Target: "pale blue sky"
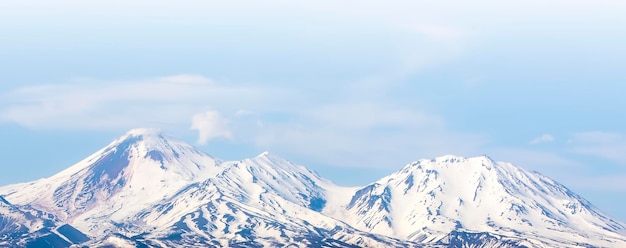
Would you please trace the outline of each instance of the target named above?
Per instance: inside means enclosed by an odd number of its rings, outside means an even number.
[[[2,158],[0,185],[48,177],[89,155],[133,127],[159,127],[222,159],[243,159],[267,150],[309,167],[342,185],[363,185],[396,170],[411,161],[448,154],[475,156],[483,154],[546,174],[579,193],[610,214],[625,221],[626,187],[626,50],[626,3],[615,1],[515,1],[443,2],[385,1],[385,5],[372,1],[305,1],[236,2],[184,1],[58,1],[53,4],[36,1],[1,1],[0,10],[0,146]]]

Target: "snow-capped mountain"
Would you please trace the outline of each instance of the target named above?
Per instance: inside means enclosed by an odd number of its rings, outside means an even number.
[[[509,163],[496,162],[485,156],[472,158],[448,156],[410,163],[400,170],[367,186],[350,188],[338,186],[310,170],[267,152],[253,158],[236,161],[220,161],[183,142],[163,134],[156,129],[135,129],[73,166],[51,177],[33,182],[0,187],[0,242],[25,242],[6,234],[24,237],[40,237],[34,234],[43,228],[68,239],[59,231],[75,227],[89,238],[71,241],[91,246],[135,247],[140,246],[173,247],[179,246],[232,247],[301,246],[308,247],[516,247],[561,247],[583,246],[626,247],[625,225],[607,216],[586,201],[563,186],[535,172],[530,172]]]
[[[618,247],[626,245],[626,239],[623,235],[626,228],[623,224],[605,215],[591,204],[562,185],[536,172],[531,172],[509,163],[496,162],[486,156],[467,158],[451,156],[445,156],[430,160],[420,160],[409,164],[400,170],[371,184],[357,190],[353,196],[342,205],[342,211],[333,215],[336,218],[343,219],[356,228],[379,234],[425,243],[446,243],[451,236],[464,235],[466,239],[489,235],[494,239],[502,240],[513,246],[546,247],[600,246],[605,247]]]
[[[143,244],[165,247],[196,244],[206,246],[292,244],[298,245],[335,244],[340,246],[353,245],[368,246],[385,245],[398,246],[405,245],[406,241],[361,232],[337,220],[319,213],[325,204],[326,187],[336,187],[332,183],[309,170],[266,152],[254,158],[240,161],[221,162],[185,143],[165,135],[155,129],[136,129],[129,132],[106,147],[73,166],[51,177],[33,182],[7,186],[0,188],[0,194],[20,205],[44,210],[78,228],[94,238],[88,245],[136,246]]]
[[[0,196],[0,247],[47,247],[51,246],[58,247],[68,247],[73,244],[77,244],[89,241],[89,237],[84,234],[73,227],[56,218],[52,215],[45,212],[27,207],[21,207],[12,204]]]
[[[213,176],[219,172],[219,161],[183,142],[167,136],[155,129],[134,129],[104,148],[73,166],[51,177],[33,182],[4,188],[4,196],[15,204],[26,205],[49,212],[71,223],[82,230],[93,235],[100,235],[112,228],[111,224],[120,221],[130,214],[142,210],[151,203],[168,197],[183,187]]]
[[[371,234],[356,230],[342,222],[319,213],[325,206],[326,187],[334,185],[306,168],[297,166],[283,159],[266,152],[254,158],[224,163],[224,170],[219,174],[200,183],[190,185],[170,198],[160,201],[145,211],[129,217],[129,223],[134,222],[135,226],[129,226],[127,236],[134,235],[136,241],[151,245],[170,246],[178,244],[224,247],[237,246],[250,246],[269,247],[292,244],[298,246],[316,246],[324,244],[367,246],[401,246],[409,244],[401,240]]]

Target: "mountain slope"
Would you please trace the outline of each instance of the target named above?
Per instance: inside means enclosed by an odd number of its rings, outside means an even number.
[[[612,219],[601,212],[591,204],[565,187],[538,173],[525,170],[508,163],[496,162],[485,156],[470,158],[445,156],[430,160],[421,160],[409,164],[400,170],[371,184],[357,190],[350,199],[342,204],[343,210],[335,213],[334,218],[344,219],[353,226],[365,231],[426,243],[436,243],[447,240],[454,229],[457,235],[495,234],[513,238],[511,242],[528,246],[598,246],[613,247],[626,245],[626,240],[622,234],[626,229],[623,223]]]
[[[27,207],[22,207],[14,205],[9,202],[0,195],[0,247],[68,247],[74,244],[78,244],[89,241],[89,237],[84,234],[73,227],[64,223],[50,214]]]
[[[297,166],[279,157],[266,152],[254,158],[224,163],[222,172],[202,182],[189,185],[176,194],[155,204],[144,211],[128,217],[125,225],[120,225],[117,233],[143,244],[156,245],[165,247],[177,245],[196,245],[222,247],[227,246],[246,246],[265,247],[289,244],[299,246],[315,246],[323,244],[346,247],[355,246],[406,246],[413,243],[358,231],[342,222],[319,213],[325,206],[326,187],[333,184],[306,168]]]
[[[142,246],[169,247],[201,246],[210,247],[265,247],[270,246],[323,247],[467,247],[626,247],[625,225],[605,215],[584,199],[549,178],[507,163],[496,162],[485,156],[472,158],[449,156],[413,162],[396,172],[364,187],[340,187],[308,169],[266,152],[253,158],[236,161],[220,161],[183,142],[170,137],[155,129],[135,129],[73,166],[51,177],[28,183],[0,187],[0,236],[4,231],[4,242],[26,244],[45,236],[44,242],[79,243],[91,238],[87,246],[137,247]]]
[[[24,206],[30,206],[52,212],[62,219],[95,237],[88,245],[139,246],[143,244],[165,247],[193,245],[218,246],[229,245],[260,246],[290,243],[299,246],[310,244],[345,247],[360,246],[404,246],[411,243],[405,241],[358,231],[339,221],[318,213],[324,208],[327,186],[338,187],[309,170],[266,152],[254,158],[238,161],[220,162],[188,145],[151,129],[137,129],[131,131],[81,162],[49,178],[29,183],[3,187],[0,192],[10,199]]]
[[[97,235],[110,228],[112,223],[121,219],[129,214],[143,209],[151,203],[170,196],[181,188],[191,183],[200,181],[213,176],[220,171],[219,161],[187,144],[167,136],[154,129],[134,129],[129,132],[106,147],[73,166],[49,178],[36,181],[32,183],[3,188],[5,198],[9,199],[15,204],[26,205],[52,213],[89,233]]]

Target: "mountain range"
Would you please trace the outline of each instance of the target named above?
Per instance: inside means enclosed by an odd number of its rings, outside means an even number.
[[[268,152],[240,161],[222,161],[156,129],[134,129],[78,163],[48,178],[0,187],[0,246],[39,247],[65,247],[76,246],[99,247],[626,247],[626,224],[610,217],[581,197],[548,177],[505,162],[497,162],[486,156],[466,158],[448,155],[429,160],[419,160],[408,164],[394,173],[362,187],[341,187],[310,170]]]

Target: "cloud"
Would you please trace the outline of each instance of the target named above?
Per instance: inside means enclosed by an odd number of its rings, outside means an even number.
[[[514,148],[500,147],[496,148],[487,149],[488,154],[495,160],[510,162],[518,166],[541,173],[573,189],[580,190],[608,190],[622,192],[626,192],[626,174],[623,170],[619,170],[608,172],[598,168],[593,160],[586,160],[575,157],[565,152],[522,149]]]
[[[592,176],[594,177],[586,176],[580,176],[574,180],[570,180],[575,187],[580,188],[586,189],[605,190],[611,191],[626,192],[626,174],[622,173],[617,173],[619,174],[606,175]]]
[[[573,134],[570,145],[571,147],[571,151],[583,154],[591,155],[616,162],[626,164],[626,135],[619,133],[596,131],[584,132]]]
[[[210,140],[215,138],[222,137],[231,139],[233,136],[228,126],[229,121],[225,118],[217,111],[208,111],[206,112],[197,114],[192,117],[191,126],[191,130],[198,130],[199,136],[197,142],[200,144],[206,144]]]
[[[587,190],[600,190],[605,191],[626,193],[626,173],[622,172],[615,172],[590,176],[590,173],[572,172],[565,174],[561,172],[561,178],[558,176],[550,176],[568,187],[570,187],[576,190],[580,189]]]
[[[311,110],[307,113],[308,117],[321,124],[331,125],[337,127],[356,129],[366,129],[380,127],[399,127],[403,128],[412,127],[438,127],[444,124],[441,117],[434,114],[430,114],[417,110],[413,110],[400,106],[392,106],[381,103],[378,104],[369,102],[359,103],[354,103],[337,103],[319,106]]]
[[[174,130],[193,129],[199,132],[197,143],[202,144],[216,138],[229,138],[240,144],[278,152],[287,156],[302,157],[332,165],[357,167],[361,166],[376,167],[401,164],[417,159],[451,153],[466,155],[482,154],[478,148],[487,140],[483,135],[455,132],[449,129],[441,116],[422,107],[405,103],[384,93],[394,86],[375,82],[368,87],[359,87],[361,80],[349,81],[339,85],[321,99],[318,91],[296,85],[291,88],[287,85],[280,89],[261,84],[245,84],[212,79],[203,76],[182,74],[155,78],[112,81],[88,80],[75,81],[65,84],[33,86],[18,88],[3,94],[0,98],[0,121],[15,123],[30,128],[56,130],[63,129],[79,129],[118,130],[146,126],[158,127]]]
[[[624,140],[625,136],[623,134],[610,132],[594,131],[589,132],[581,132],[573,134],[572,141],[581,143],[586,144],[597,144],[618,143]]]
[[[133,80],[115,81],[82,80],[64,84],[32,86],[19,88],[0,95],[0,121],[16,123],[26,127],[41,129],[126,129],[143,126],[187,125],[190,116],[213,106],[221,106],[220,111],[235,112],[240,108],[248,107],[253,109],[261,107],[265,104],[272,104],[273,99],[279,99],[278,95],[284,95],[281,91],[270,88],[244,85],[235,85],[218,82],[202,76],[182,74],[164,77]]]
[[[562,172],[564,168],[583,168],[584,164],[567,158],[555,153],[546,151],[515,148],[510,148],[500,147],[498,148],[491,148],[487,150],[494,159],[498,160],[511,162],[523,167],[539,171],[543,171],[547,168],[554,168],[556,172]]]
[[[397,166],[420,158],[437,156],[450,153],[468,156],[480,154],[477,149],[487,140],[482,135],[459,133],[449,130],[441,116],[421,110],[409,108],[405,106],[388,103],[351,102],[338,102],[299,110],[296,117],[297,123],[292,120],[282,121],[265,121],[255,141],[257,145],[286,154],[294,154],[315,159],[327,164],[350,167],[385,167],[391,165]]]
[[[555,138],[550,134],[543,134],[543,135],[536,138],[530,141],[529,144],[534,145],[542,143],[547,143],[556,141],[555,140]]]

